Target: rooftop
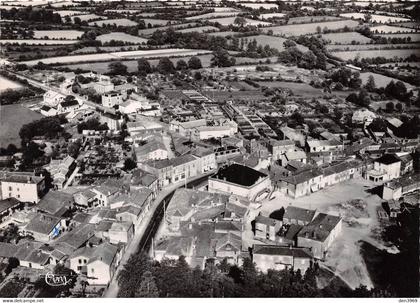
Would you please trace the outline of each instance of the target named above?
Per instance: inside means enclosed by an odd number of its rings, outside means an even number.
[[[222,180],[243,186],[248,186],[246,187],[252,186],[256,183],[262,178],[267,178],[267,175],[263,173],[249,167],[237,164],[232,164],[224,168],[219,169],[218,173],[211,178],[214,179]]]
[[[341,218],[337,216],[329,215],[324,213],[320,213],[307,225],[303,227],[301,231],[299,232],[298,237],[307,238],[317,241],[324,242],[327,238],[331,232],[337,225],[340,222]]]
[[[275,255],[292,256],[296,258],[307,258],[311,259],[313,257],[311,252],[307,248],[293,247],[278,246],[272,245],[264,245],[254,244],[253,249],[253,254],[270,255]]]

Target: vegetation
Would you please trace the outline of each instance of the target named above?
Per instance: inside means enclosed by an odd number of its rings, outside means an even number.
[[[79,124],[78,125],[77,127],[78,133],[82,133],[84,129],[85,130],[90,130],[101,131],[108,130],[108,128],[107,124],[101,124],[98,119],[92,118]]]
[[[19,135],[23,143],[24,142],[28,142],[35,137],[42,136],[48,139],[57,138],[64,136],[65,138],[65,132],[61,124],[65,123],[67,122],[65,118],[60,116],[56,116],[54,117],[46,117],[39,120],[34,121],[28,124],[23,125],[19,132]]]

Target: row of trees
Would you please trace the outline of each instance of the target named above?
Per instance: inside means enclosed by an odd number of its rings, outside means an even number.
[[[32,22],[53,23],[60,24],[62,21],[60,15],[56,13],[51,9],[39,8],[35,9],[31,6],[26,6],[28,7],[20,8],[12,7],[10,10],[6,9],[1,9],[1,13],[2,19],[6,19],[15,21],[16,20]]]

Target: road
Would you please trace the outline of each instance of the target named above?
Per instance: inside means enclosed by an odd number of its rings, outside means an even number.
[[[79,96],[79,95],[74,93],[66,94],[62,93],[59,88],[54,86],[48,85],[37,80],[35,80],[26,76],[16,72],[8,69],[7,71],[21,79],[27,80],[29,84],[47,91],[50,90],[59,93],[63,95],[71,95],[75,97],[78,101],[83,103],[90,107],[92,107],[102,112],[106,112],[108,113],[115,114],[115,109],[105,107],[100,104],[95,103],[84,99]]]
[[[159,226],[163,216],[163,205],[168,203],[176,189],[184,186],[186,182],[180,182],[178,183],[169,185],[165,189],[161,191],[153,202],[148,214],[145,217],[145,218],[137,229],[137,231],[128,247],[127,248],[117,269],[108,287],[104,292],[103,297],[110,298],[116,298],[118,294],[119,288],[117,278],[119,273],[133,253],[139,253],[148,250],[152,238]],[[188,178],[187,185],[202,182],[202,180],[215,173],[215,170],[189,179]]]

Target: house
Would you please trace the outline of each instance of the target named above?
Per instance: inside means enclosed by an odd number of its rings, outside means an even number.
[[[234,194],[238,196],[246,198],[250,200],[254,200],[271,189],[271,183],[269,177],[263,173],[246,166],[234,163],[226,167],[219,169],[218,173],[209,178],[209,183],[208,188],[209,192],[214,192],[226,194]]]
[[[40,109],[40,113],[43,115],[48,117],[55,116],[58,114],[57,110],[47,105],[43,105]]]
[[[0,173],[0,179],[1,189],[0,193],[1,199],[11,198],[15,198],[22,202],[26,202],[37,203],[42,195],[45,189],[45,178],[42,176],[36,176],[32,173],[20,172],[9,172],[5,173]]]
[[[109,112],[105,112],[100,114],[100,118],[99,119],[101,123],[106,123],[109,129],[114,131],[122,129],[121,128],[122,123],[123,125],[124,120],[121,115],[117,114],[107,113]]]
[[[49,191],[40,201],[36,206],[39,211],[52,215],[59,217],[63,216],[67,211],[73,209],[74,203],[73,196],[69,194],[59,191]]]
[[[276,236],[280,229],[282,225],[281,221],[276,220],[271,218],[260,215],[258,215],[255,219],[255,238],[258,239],[275,241],[276,240]]]
[[[159,189],[171,183],[172,181],[172,168],[173,170],[172,162],[168,159],[163,159],[165,160],[147,161],[142,163],[138,163],[139,168],[140,168],[145,171],[154,175],[158,178],[158,187]]]
[[[201,147],[197,147],[190,153],[198,159],[198,169],[199,173],[205,173],[209,171],[213,170],[217,168],[216,157],[214,151],[208,148]]]
[[[135,134],[139,134],[143,135],[148,134],[158,134],[163,132],[163,126],[160,124],[156,122],[149,120],[143,118],[143,119],[133,122],[128,122],[127,125],[127,130],[130,134],[131,137]]]
[[[180,236],[178,237],[172,237],[168,239],[163,240],[157,243],[153,249],[153,258],[158,261],[160,261],[165,258],[166,259],[178,260],[181,255],[185,257],[188,264],[190,264],[193,255],[194,249],[194,237],[184,237]]]
[[[144,144],[139,146],[138,144],[134,144],[133,151],[134,156],[137,162],[143,162],[151,160],[158,160],[167,159],[168,157],[168,152],[163,142],[158,139],[152,139],[154,140],[150,140]]]
[[[113,92],[108,92],[102,95],[101,98],[101,102],[104,107],[112,108],[113,107],[117,105],[119,105],[123,103],[123,96],[121,93],[112,91]]]
[[[378,181],[386,181],[401,177],[400,176],[401,172],[401,159],[395,154],[386,154],[374,161],[374,166],[373,170],[368,171],[366,177],[369,180],[377,182]]]
[[[134,230],[134,226],[132,222],[116,222],[112,223],[111,228],[108,230],[109,240],[111,244],[117,244],[121,243],[128,244],[130,243],[135,231]]]
[[[303,227],[300,231],[298,235],[298,239],[297,243],[299,247],[305,247],[310,249],[314,257],[314,258],[324,260],[328,251],[328,249],[337,236],[341,233],[342,225],[342,220],[340,217],[327,214],[323,213],[319,213],[311,222]]]
[[[227,259],[228,263],[233,264],[238,264],[239,259],[241,255],[242,249],[242,237],[233,233],[229,232],[221,237],[213,241],[215,242],[214,247],[214,251],[215,257],[221,261]]]
[[[294,142],[298,143],[299,146],[303,147],[305,143],[305,136],[301,131],[293,129],[287,126],[284,126],[279,129],[279,134],[281,139],[284,140],[290,140]]]
[[[145,104],[141,102],[133,100],[128,100],[119,104],[119,111],[123,114],[130,114],[135,113],[139,111],[144,108],[145,108]]]
[[[62,231],[64,225],[61,218],[53,216],[48,214],[42,213],[37,213],[29,222],[24,228],[25,234],[32,236],[36,241],[47,242],[52,239],[58,236]]]
[[[130,185],[130,190],[139,188],[140,187],[145,187],[149,188],[152,192],[152,197],[154,198],[158,192],[158,179],[156,176],[145,171],[140,169],[135,169],[131,172]]]
[[[416,174],[412,175],[409,175],[383,183],[382,194],[382,198],[388,200],[392,199],[397,200],[403,196],[410,193],[415,191],[420,190],[420,174]]]
[[[58,105],[59,104],[64,101],[65,97],[63,94],[50,90],[43,94],[43,103],[48,106],[51,107],[57,107]]]
[[[307,163],[307,156],[305,152],[303,151],[298,150],[294,150],[292,151],[288,151],[284,153],[280,156],[280,162],[282,166],[287,166],[288,162],[291,161],[297,161],[301,162],[305,164]]]
[[[118,187],[105,185],[101,185],[90,190],[96,194],[95,198],[100,206],[105,206],[105,207],[109,206],[109,204],[110,198],[118,194],[120,190]]]
[[[303,208],[292,206],[288,206],[285,210],[283,217],[283,223],[286,224],[294,224],[302,226],[304,226],[310,223],[313,219],[315,215],[316,211],[317,210],[311,210]]]
[[[57,109],[58,113],[66,113],[75,111],[75,110],[79,109],[80,105],[78,101],[77,100],[73,98],[73,99],[66,100],[66,99],[58,104]]]
[[[6,198],[8,199],[0,200],[0,222],[2,222],[6,219],[5,218],[14,213],[14,211],[18,210],[18,209],[22,208],[22,203],[18,200],[14,198]]]
[[[283,176],[284,175],[277,175],[273,181],[276,182],[276,187],[280,188],[280,190],[284,192],[291,197],[296,198],[318,191],[322,187],[323,174],[321,170],[316,168],[311,169],[306,169],[295,174]]]
[[[312,153],[328,151],[336,151],[343,150],[344,146],[339,140],[335,139],[331,139],[327,140],[308,140],[306,141],[306,145],[307,151]]]
[[[75,202],[78,206],[89,207],[93,206],[94,203],[96,199],[97,193],[93,191],[90,189],[85,189],[87,190],[82,190],[77,192],[73,194],[73,197]]]
[[[177,183],[175,182],[183,181],[189,178],[197,176],[199,173],[199,159],[190,154],[189,154],[171,159],[172,169],[172,183]]]
[[[68,179],[74,170],[76,166],[75,160],[72,156],[68,156],[63,159],[54,160],[56,159],[51,160],[49,164],[44,167],[50,173],[53,180],[52,182],[53,186],[57,189],[62,189],[65,183]]]
[[[364,124],[366,126],[373,122],[373,121],[376,117],[376,114],[371,111],[370,111],[367,109],[363,108],[355,111],[352,116],[352,123],[358,125]]]
[[[252,259],[258,269],[259,269],[263,272],[267,272],[269,269],[280,270],[291,269],[295,270],[300,270],[303,275],[309,267],[311,268],[313,260],[313,255],[308,249],[300,247],[265,245],[254,244],[252,251]]]
[[[288,152],[292,152],[295,150],[296,146],[295,147],[295,142],[291,140],[277,140],[271,139],[268,144],[268,147],[269,151],[272,155],[272,160],[275,161],[280,160],[282,155]]]
[[[174,120],[170,122],[170,130],[174,132],[178,133],[183,136],[189,137],[191,135],[195,128],[199,127],[203,127],[207,126],[207,123],[205,119],[199,119],[197,120],[182,122]]]

